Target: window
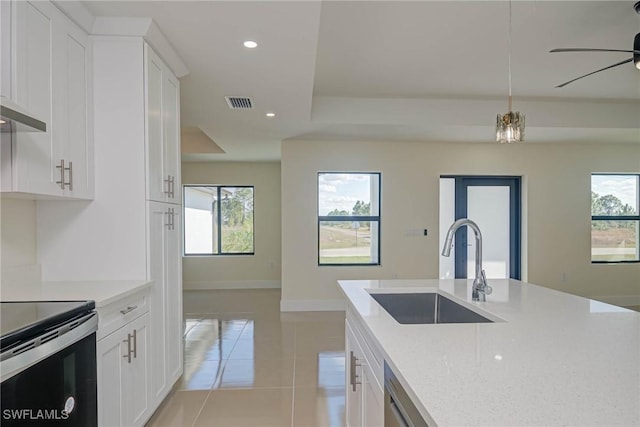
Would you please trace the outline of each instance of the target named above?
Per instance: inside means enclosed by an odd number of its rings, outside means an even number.
[[[591,213],[592,217],[591,236],[591,258],[593,263],[626,262],[636,262],[640,261],[639,233],[640,229],[640,205],[639,200],[640,174],[593,174],[591,178]]]
[[[318,180],[318,265],[380,265],[380,173],[318,173]]]
[[[221,255],[254,254],[254,188],[250,186],[184,186],[184,247],[185,255]]]

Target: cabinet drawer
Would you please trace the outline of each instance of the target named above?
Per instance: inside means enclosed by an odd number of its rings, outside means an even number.
[[[99,323],[97,334],[97,340],[100,340],[143,314],[148,312],[149,308],[149,303],[148,290],[141,291],[112,303],[104,307],[98,309]]]

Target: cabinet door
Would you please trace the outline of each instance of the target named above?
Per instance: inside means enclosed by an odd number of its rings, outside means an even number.
[[[126,398],[123,392],[124,388],[123,380],[126,374],[126,363],[123,358],[127,351],[127,344],[122,342],[126,339],[126,333],[123,328],[98,341],[97,346],[98,416],[99,426],[108,427],[125,425],[125,418],[123,410],[123,402]]]
[[[148,252],[148,279],[154,282],[151,289],[149,315],[150,313],[151,341],[150,346],[151,388],[150,395],[157,403],[162,400],[167,389],[167,337],[166,332],[168,319],[167,308],[173,308],[167,302],[166,284],[167,280],[167,267],[165,261],[165,255],[167,251],[167,242],[169,219],[167,204],[155,202],[148,202],[149,237]],[[175,305],[179,304],[176,300]]]
[[[142,426],[148,418],[151,407],[149,403],[148,384],[149,373],[148,368],[149,326],[149,315],[146,314],[129,323],[125,328],[131,335],[133,352],[130,364],[127,357],[122,359],[124,376],[122,393],[127,397],[123,404],[127,420],[126,425],[137,426]]]
[[[60,35],[55,39],[59,44],[58,49],[54,51],[54,86],[62,88],[63,92],[60,97],[56,97],[56,105],[53,111],[60,110],[59,114],[54,115],[61,119],[53,129],[54,144],[61,146],[61,155],[67,165],[71,162],[73,168],[65,173],[65,181],[72,184],[65,187],[64,194],[76,198],[91,198],[93,193],[92,165],[93,161],[92,151],[93,141],[90,126],[90,89],[89,80],[91,73],[91,44],[87,34],[64,17],[61,17],[61,23],[58,27]]]
[[[170,191],[167,195],[167,201],[173,203],[181,203],[182,197],[181,191],[180,166],[181,161],[180,132],[180,108],[179,83],[177,79],[165,66],[165,70],[163,82],[163,100],[164,150],[165,156],[164,161],[165,169],[165,173],[170,181]]]
[[[151,48],[145,42],[144,46],[145,62],[146,120],[147,187],[147,200],[165,201],[166,193],[169,189],[169,184],[164,164],[164,156],[163,97],[164,64]]]
[[[13,52],[12,43],[13,39],[12,35],[11,16],[12,10],[14,6],[14,1],[0,1],[0,97],[13,100],[12,79]]]
[[[346,423],[347,427],[363,427],[363,415],[362,411],[363,403],[363,397],[361,381],[362,375],[361,368],[362,354],[354,334],[347,322],[346,327],[346,365],[345,369],[346,373]]]
[[[366,364],[363,368],[362,388],[363,396],[362,400],[363,408],[363,426],[370,427],[384,427],[384,391],[381,385],[378,384],[372,372]]]
[[[12,146],[12,191],[49,195],[59,195],[61,191],[57,181],[60,175],[56,167],[60,158],[59,148],[54,145],[51,131],[54,127],[52,110],[53,100],[52,73],[54,24],[53,17],[58,10],[49,2],[25,2],[19,1],[12,4],[16,8],[14,25],[15,45],[15,71],[14,75],[16,92],[13,96],[17,104],[37,118],[47,123],[47,132],[21,132],[16,134]]]
[[[167,375],[170,388],[182,374],[183,366],[183,328],[182,305],[182,246],[181,221],[182,215],[181,206],[172,205],[173,212],[172,227],[167,232],[167,241],[166,263],[167,267],[166,286],[166,293],[167,327],[166,331],[167,339],[167,346],[166,350],[167,358]]]

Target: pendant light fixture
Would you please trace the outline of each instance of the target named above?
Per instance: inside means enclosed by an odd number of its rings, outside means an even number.
[[[511,58],[512,44],[511,35],[512,27],[511,18],[512,14],[511,9],[511,0],[509,0],[509,22],[508,45],[508,86],[509,90],[508,101],[508,111],[505,115],[498,114],[496,122],[496,141],[502,143],[511,143],[524,141],[525,119],[525,115],[518,112],[512,112],[512,105],[511,72]]]

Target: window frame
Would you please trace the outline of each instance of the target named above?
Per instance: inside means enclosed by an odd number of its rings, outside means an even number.
[[[194,184],[183,184],[183,230],[185,230],[183,234],[183,256],[188,257],[204,257],[247,256],[255,256],[255,214],[256,210],[255,205],[255,185],[249,185]],[[219,249],[219,253],[187,253],[186,250],[186,207],[186,189],[190,187],[203,187],[216,188],[216,194],[217,200],[221,200],[220,196],[221,188],[236,188],[240,189],[245,188],[251,188],[252,190],[253,205],[252,236],[252,252],[222,252],[222,216],[219,207],[216,221],[216,225],[218,228],[217,244]]]
[[[381,221],[382,199],[382,172],[356,172],[334,171],[320,171],[317,173],[316,186],[316,212],[318,220],[317,223],[317,263],[318,267],[368,267],[381,266],[381,244],[382,226]],[[377,194],[378,206],[378,215],[360,216],[337,216],[319,215],[319,202],[320,198],[319,183],[320,175],[329,175],[327,174],[364,175],[377,175],[378,179],[378,190]],[[320,250],[320,227],[321,223],[326,221],[339,222],[358,222],[362,221],[377,222],[378,226],[377,235],[377,262],[369,263],[321,263]]]
[[[636,207],[637,215],[591,215],[591,225],[595,221],[636,221],[638,224],[638,229],[640,232],[640,173],[590,173],[590,180],[595,176],[631,176],[637,178],[636,199],[637,206]],[[640,263],[640,256],[634,260],[616,260],[612,261],[606,260],[593,260],[593,253],[591,253],[591,264],[625,264]],[[636,245],[640,244],[640,236],[637,235]],[[593,186],[589,189],[593,192]],[[591,242],[591,250],[594,248]],[[636,252],[640,249],[636,248]],[[592,232],[592,227],[589,231]]]

